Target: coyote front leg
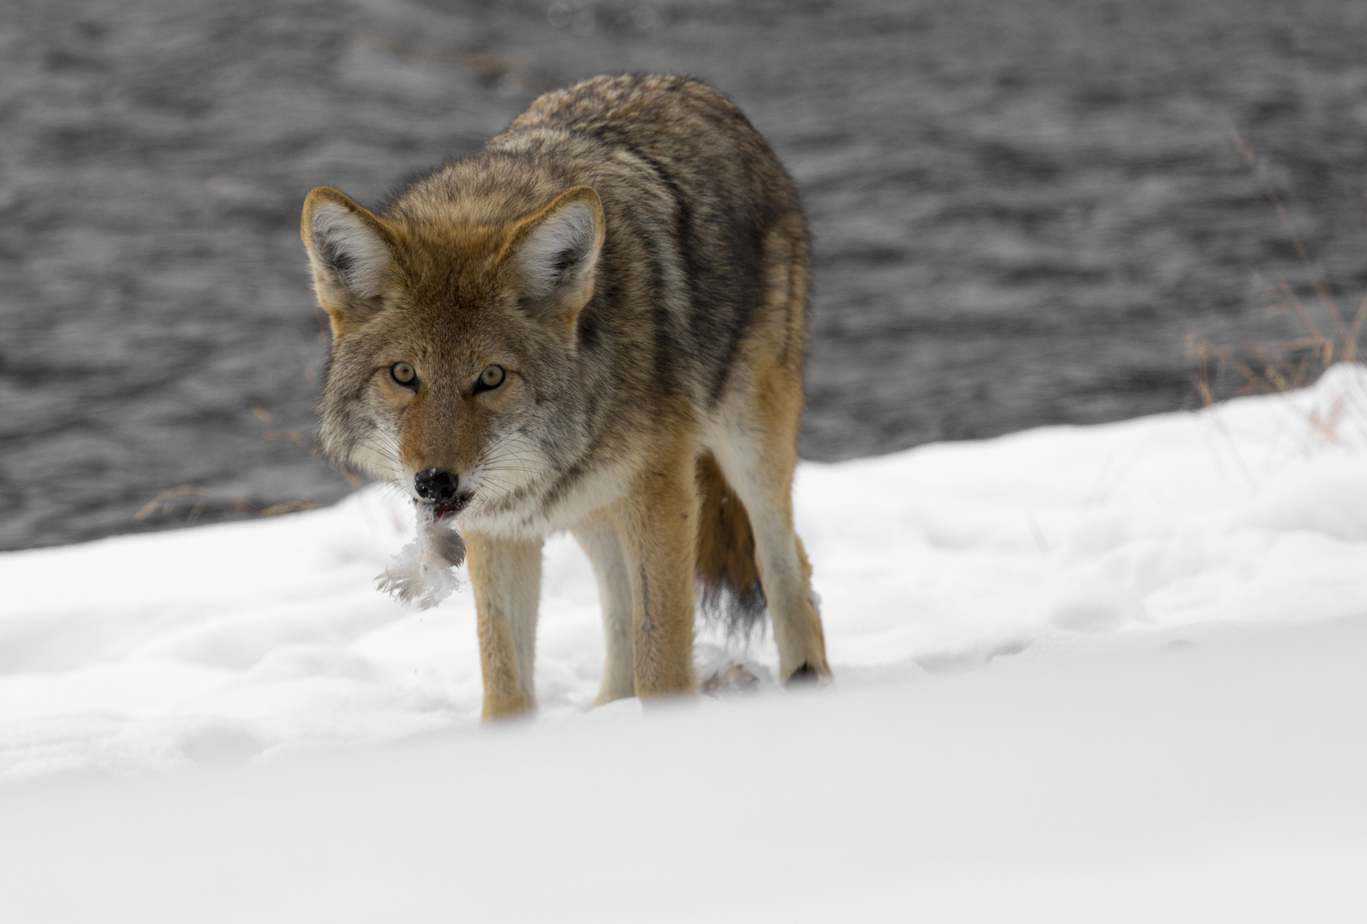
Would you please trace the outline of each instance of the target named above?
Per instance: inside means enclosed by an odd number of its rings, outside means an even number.
[[[576,527],[574,535],[589,558],[596,576],[602,610],[606,658],[600,691],[596,701],[599,705],[635,695],[635,678],[633,649],[634,609],[632,585],[620,542],[617,519],[606,515],[597,517]]]
[[[508,717],[529,711],[534,707],[534,649],[541,580],[541,541],[513,541],[472,534],[467,537],[468,565],[475,596],[484,693],[483,716],[486,720]]]
[[[648,698],[691,692],[694,688],[692,664],[694,608],[694,579],[697,506],[694,472],[694,449],[690,443],[660,456],[650,469],[640,475],[622,504],[617,526],[633,595],[633,665],[636,694]]]

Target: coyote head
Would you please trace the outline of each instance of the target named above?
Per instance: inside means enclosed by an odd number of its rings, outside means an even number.
[[[441,516],[484,510],[508,510],[582,450],[583,380],[577,373],[578,315],[592,296],[604,232],[603,208],[593,189],[579,185],[519,209],[507,205],[474,209],[412,193],[378,216],[333,188],[312,189],[304,204],[301,226],[318,301],[330,319],[332,345],[321,405],[321,442],[330,459],[397,485]]]

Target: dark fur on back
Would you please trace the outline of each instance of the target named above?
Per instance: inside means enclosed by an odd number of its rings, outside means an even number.
[[[680,356],[705,386],[707,404],[714,404],[722,394],[735,352],[762,298],[764,236],[779,215],[800,211],[796,189],[768,145],[734,104],[708,85],[687,77],[627,75],[597,79],[542,97],[491,144],[491,148],[527,132],[550,137],[557,132],[589,141],[634,161],[640,177],[668,195],[671,214],[644,236],[672,244],[663,255],[646,242],[647,258],[673,260],[681,273],[690,309],[680,325],[663,316],[656,326],[670,355],[656,364],[667,380]]]

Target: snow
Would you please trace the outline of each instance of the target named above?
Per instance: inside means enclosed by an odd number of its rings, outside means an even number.
[[[481,728],[473,604],[466,588],[432,611],[410,612],[375,592],[372,580],[411,535],[411,514],[393,493],[370,488],[329,509],[288,517],[0,555],[0,920],[221,920],[831,920],[1030,918],[1132,920],[1163,918],[1360,919],[1365,901],[1356,887],[1367,852],[1367,674],[1367,369],[1341,364],[1310,390],[1098,427],[1039,429],[991,441],[934,445],[880,458],[800,469],[798,523],[814,563],[836,684],[801,694],[774,689],[769,639],[740,651],[707,634],[698,647],[705,673],[742,658],[766,679],[758,691],[643,711],[634,700],[591,711],[603,653],[592,576],[574,544],[558,538],[547,545],[538,661],[539,717],[507,728]]]

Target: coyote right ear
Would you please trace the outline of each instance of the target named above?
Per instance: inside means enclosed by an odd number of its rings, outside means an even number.
[[[505,252],[511,254],[521,277],[524,295],[532,301],[556,305],[558,317],[572,328],[578,313],[593,295],[598,260],[605,238],[604,210],[596,192],[588,186],[577,186],[563,192],[537,212],[524,219],[513,228]]]
[[[330,317],[334,338],[347,327],[361,322],[379,310],[379,299],[392,266],[394,241],[393,234],[378,217],[336,189],[318,186],[309,193],[304,204],[301,219],[301,234],[309,256],[318,301]]]

